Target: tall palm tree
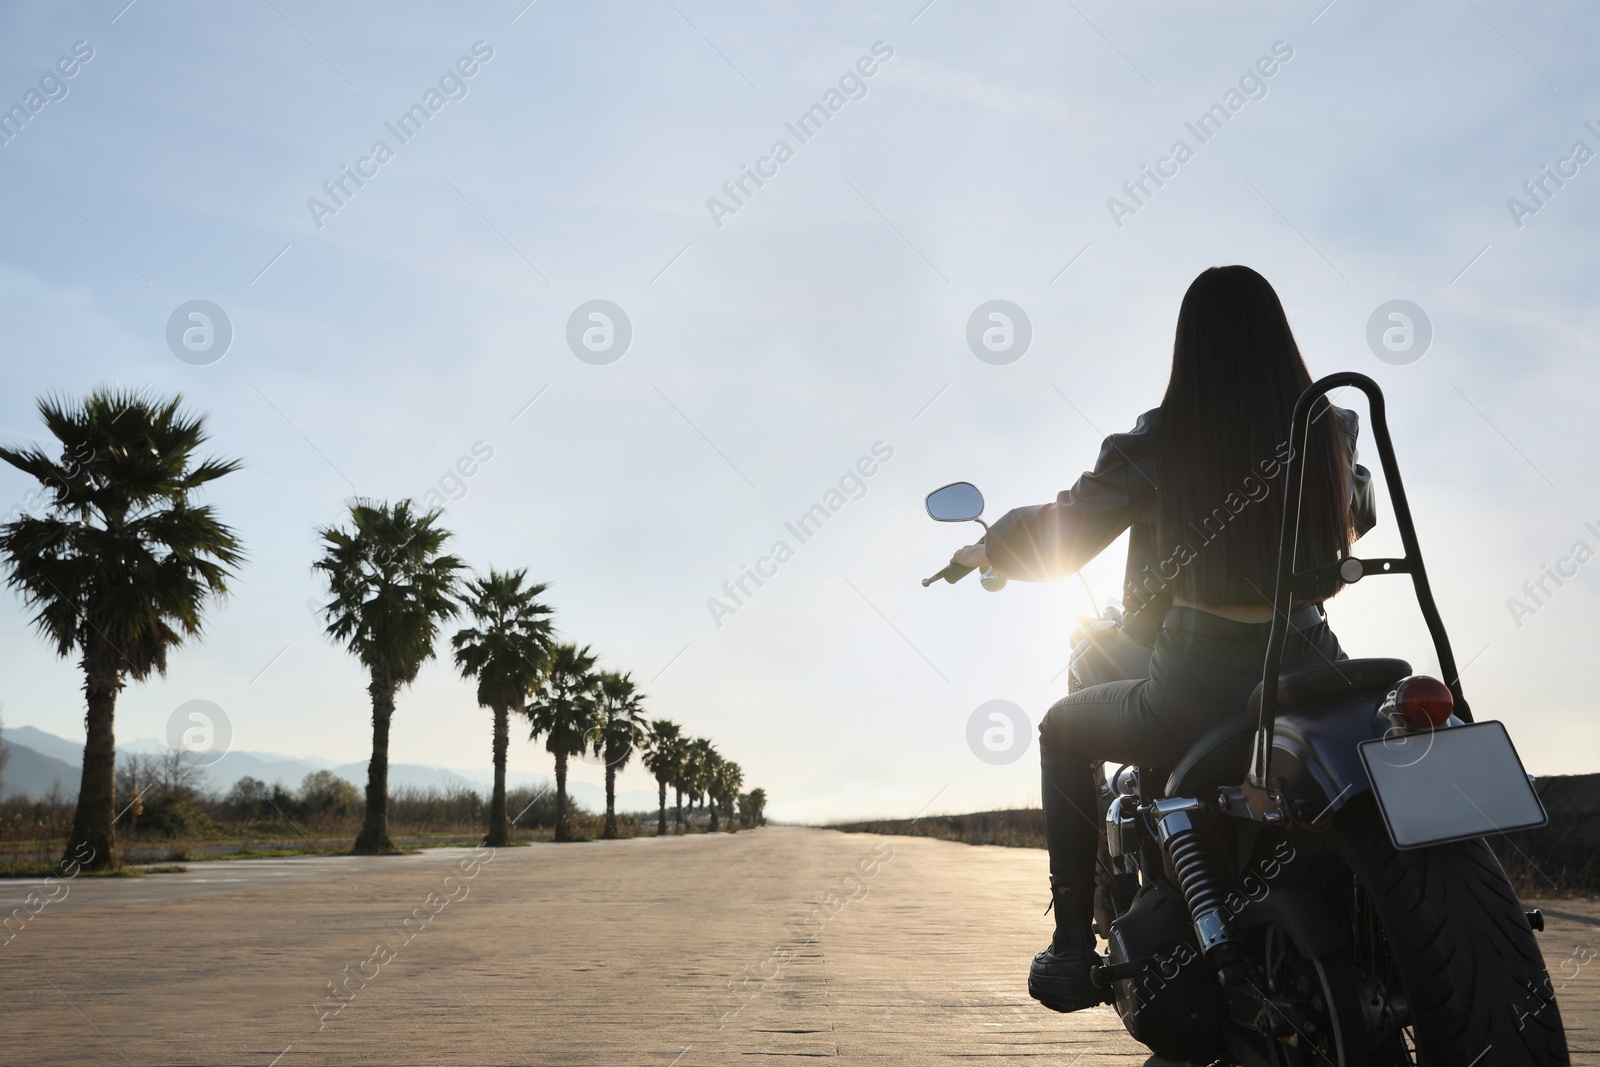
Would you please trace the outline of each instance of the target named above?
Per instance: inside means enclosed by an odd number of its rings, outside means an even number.
[[[737,801],[744,782],[744,776],[742,768],[736,763],[731,763],[725,798],[727,816],[730,821],[734,820]]]
[[[695,805],[703,799],[709,775],[716,755],[714,746],[708,738],[700,737],[688,742],[683,775],[683,791],[690,797],[691,821],[692,825],[692,812]]]
[[[615,774],[624,768],[647,737],[647,728],[643,713],[642,693],[638,692],[630,674],[606,671],[599,676],[599,697],[600,723],[590,739],[594,752],[605,761],[606,812],[602,839],[616,839],[618,834],[615,806]]]
[[[583,753],[590,737],[600,722],[598,675],[593,670],[597,658],[587,645],[580,649],[570,642],[555,646],[548,655],[540,680],[524,713],[530,721],[530,739],[546,736],[546,750],[554,756],[557,788],[555,820],[555,841],[571,841],[567,817],[567,772],[569,757]]]
[[[463,600],[478,625],[460,630],[453,638],[454,660],[463,677],[476,677],[478,703],[492,710],[494,718],[493,752],[494,782],[486,846],[501,847],[509,842],[505,787],[510,712],[522,713],[527,695],[535,687],[552,644],[551,608],[537,600],[548,588],[543,582],[525,586],[526,569],[506,572],[490,569],[488,575],[469,581]]]
[[[764,809],[766,801],[766,794],[764,789],[757,787],[741,797],[741,808],[746,814],[745,821],[748,826],[760,826],[765,822],[764,815]]]
[[[121,389],[99,388],[77,404],[60,398],[40,398],[37,411],[61,446],[56,457],[39,448],[0,448],[0,458],[43,483],[43,515],[22,514],[0,527],[0,552],[7,569],[7,582],[35,613],[32,623],[63,658],[77,651],[84,674],[86,740],[78,802],[65,855],[93,869],[114,865],[115,717],[116,698],[127,683],[166,673],[168,651],[201,634],[203,607],[227,594],[227,583],[244,559],[240,542],[209,506],[192,503],[192,494],[241,466],[238,460],[195,457],[208,436],[205,417],[181,411],[182,396],[157,401]]]
[[[369,671],[374,746],[369,763],[364,821],[353,848],[356,853],[383,853],[396,851],[387,830],[387,781],[389,733],[398,689],[413,682],[423,664],[432,658],[441,623],[460,612],[455,599],[461,560],[442,551],[451,534],[437,524],[443,510],[417,511],[409,498],[393,503],[358,498],[349,505],[351,527],[324,527],[318,530],[325,552],[312,566],[326,577],[332,597],[322,608],[327,634],[345,645]]]
[[[710,789],[713,803],[720,806],[727,821],[731,826],[734,816],[734,804],[743,781],[742,770],[736,762],[719,759]]]
[[[664,718],[650,722],[647,745],[643,758],[646,767],[657,779],[659,801],[658,836],[665,836],[667,832],[666,819],[666,794],[669,781],[674,780],[677,773],[677,764],[681,760],[683,739],[680,725]]]
[[[719,829],[720,804],[718,791],[724,771],[725,760],[718,754],[712,751],[702,771],[701,784],[705,794],[701,802],[708,808],[710,817],[709,829],[714,832]]]
[[[678,741],[678,755],[674,764],[673,785],[675,800],[675,828],[681,830],[685,827],[684,796],[689,795],[692,815],[693,791],[693,782],[698,773],[697,762],[698,757],[694,739],[684,737]]]

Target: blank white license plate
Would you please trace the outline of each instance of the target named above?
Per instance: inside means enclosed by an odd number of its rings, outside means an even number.
[[[1548,822],[1546,814],[1503,725],[1495,720],[1361,742],[1358,748],[1394,847],[1404,850],[1540,826]]]

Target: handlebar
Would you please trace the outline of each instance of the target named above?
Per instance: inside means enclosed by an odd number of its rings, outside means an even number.
[[[941,579],[950,584],[955,584],[974,569],[951,563],[939,572],[921,581],[922,586],[927,587]]]
[[[922,581],[922,586],[926,587],[941,579],[948,583],[954,584],[974,569],[953,563],[936,574]],[[991,569],[980,574],[980,581],[984,589],[995,593],[1007,585],[1007,579]]]

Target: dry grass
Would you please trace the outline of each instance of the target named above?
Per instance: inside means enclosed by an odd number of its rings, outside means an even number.
[[[1041,809],[1014,809],[1008,810],[955,815],[925,816],[916,819],[880,820],[835,824],[828,827],[839,831],[926,837],[978,845],[1030,848],[1045,848],[1043,814]]]
[[[1525,899],[1588,898],[1600,895],[1600,858],[1588,844],[1593,832],[1573,818],[1553,814],[1550,828],[1492,837],[1488,840],[1518,894]],[[925,816],[917,819],[884,819],[834,824],[826,828],[847,832],[926,837],[978,845],[1030,848],[1045,848],[1043,814],[1041,809],[1013,809],[956,815]]]

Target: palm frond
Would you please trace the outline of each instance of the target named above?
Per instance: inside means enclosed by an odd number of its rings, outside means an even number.
[[[0,549],[8,585],[18,590],[34,613],[33,622],[63,657],[96,641],[117,669],[137,679],[165,669],[167,650],[200,633],[206,604],[227,594],[228,582],[245,559],[241,542],[209,505],[196,504],[190,497],[198,486],[239,468],[237,460],[195,460],[194,450],[207,439],[204,416],[184,413],[180,395],[159,402],[127,390],[102,388],[80,400],[48,395],[37,402],[40,416],[59,444],[59,458],[53,458],[42,448],[0,448],[0,459],[40,480],[47,493],[43,516],[21,515],[0,527]]]
[[[372,673],[396,685],[414,682],[421,665],[431,659],[442,621],[459,613],[457,573],[466,566],[460,559],[442,551],[451,534],[438,523],[442,510],[417,511],[408,498],[394,503],[358,498],[349,505],[350,526],[318,529],[325,552],[312,566],[328,583],[330,598],[323,609],[327,634],[347,647]]]
[[[603,724],[598,676],[594,670],[596,656],[588,646],[580,648],[570,642],[554,645],[548,655],[539,680],[524,711],[530,722],[530,738],[545,737],[547,750],[553,754],[575,755],[585,751],[595,730]]]
[[[544,583],[525,585],[526,570],[504,572],[491,569],[487,575],[468,581],[463,596],[465,608],[479,625],[460,629],[452,639],[455,664],[463,677],[477,677],[479,703],[487,707],[516,705],[536,686],[553,643],[551,615],[554,611],[538,599],[548,589]]]

